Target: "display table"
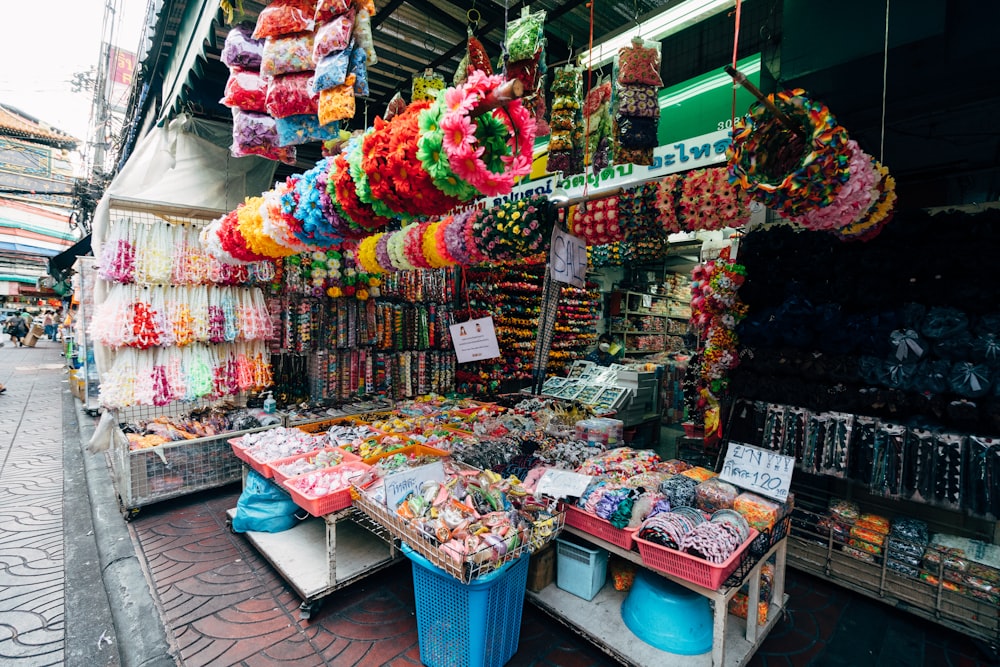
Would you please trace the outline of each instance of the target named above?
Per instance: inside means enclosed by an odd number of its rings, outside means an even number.
[[[378,533],[378,527],[353,508],[347,508],[321,517],[311,517],[288,530],[276,533],[250,531],[243,533],[247,539],[304,601],[300,606],[300,617],[306,621],[318,609],[324,598],[337,590],[364,578],[395,563],[403,558],[395,543]],[[235,516],[235,508],[226,511],[229,521]]]
[[[528,592],[526,598],[541,609],[582,634],[605,652],[626,664],[641,667],[661,667],[665,665],[704,665],[708,667],[745,666],[783,613],[787,597],[784,593],[784,578],[787,550],[787,537],[771,547],[755,565],[739,585],[714,591],[674,576],[650,569],[654,572],[709,599],[713,606],[713,647],[711,652],[693,656],[683,656],[662,651],[638,639],[622,620],[621,605],[627,594],[606,585],[591,602],[560,589],[553,583],[539,592]],[[774,571],[773,600],[769,606],[767,622],[763,627],[728,614],[728,604],[744,582],[749,582],[749,616],[755,618],[760,595],[760,568],[773,554],[776,559]],[[563,530],[638,565],[643,566],[640,556],[571,526],[566,526]]]

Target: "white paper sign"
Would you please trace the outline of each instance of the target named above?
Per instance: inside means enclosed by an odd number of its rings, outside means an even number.
[[[450,325],[450,331],[458,363],[486,360],[500,356],[499,347],[492,318],[487,317]]]
[[[384,479],[385,496],[386,504],[389,508],[393,508],[411,492],[418,492],[421,485],[424,481],[431,480],[441,482],[446,481],[442,461],[436,461],[428,464],[388,475]]]
[[[787,497],[795,462],[794,457],[740,443],[730,442],[719,478],[745,489],[784,502]]]
[[[582,495],[592,480],[591,476],[581,474],[566,470],[554,469],[549,469],[541,477],[536,487],[536,493],[546,495],[557,499],[572,496],[578,497]]]
[[[550,269],[553,280],[583,288],[585,284],[588,259],[587,261],[586,243],[581,239],[561,230],[557,225],[552,232],[549,261]]]

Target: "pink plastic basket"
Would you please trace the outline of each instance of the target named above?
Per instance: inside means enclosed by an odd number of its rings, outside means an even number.
[[[635,529],[620,529],[613,526],[607,521],[593,514],[574,506],[565,504],[566,513],[565,524],[579,529],[612,544],[631,551],[634,545],[633,540]]]
[[[352,504],[351,487],[348,485],[329,494],[322,496],[314,496],[306,494],[296,486],[296,480],[301,480],[311,475],[328,471],[349,467],[360,470],[367,470],[371,467],[361,462],[349,462],[331,468],[327,468],[286,479],[281,485],[289,492],[294,502],[314,516],[319,517],[348,507]]]
[[[712,590],[718,590],[722,584],[739,565],[749,546],[758,535],[758,530],[751,529],[750,536],[727,560],[720,564],[714,564],[700,558],[642,539],[636,535],[634,539],[638,547],[643,563],[654,569],[673,575]]]
[[[346,451],[338,447],[328,447],[321,450],[317,450],[288,457],[269,462],[267,465],[271,470],[275,481],[280,484],[294,476],[283,473],[280,468],[287,464],[293,463],[299,460],[313,457],[317,455],[321,452],[339,452],[342,457],[340,463],[345,463],[360,462],[361,458],[354,454]]]

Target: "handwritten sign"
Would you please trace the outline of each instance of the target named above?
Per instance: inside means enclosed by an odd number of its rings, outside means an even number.
[[[787,497],[795,462],[794,457],[740,443],[730,442],[720,475],[721,479],[748,490],[784,502]]]
[[[581,474],[565,470],[550,468],[541,477],[536,487],[536,493],[559,499],[569,496],[578,497],[582,495],[592,480],[591,476]]]
[[[499,347],[492,318],[486,317],[450,325],[450,331],[458,363],[486,360],[500,356]]]
[[[386,506],[394,509],[409,493],[414,492],[419,493],[420,487],[423,482],[430,480],[441,482],[445,481],[445,475],[442,461],[436,461],[428,464],[388,475],[384,478]]]
[[[570,284],[580,288],[585,286],[587,263],[586,243],[581,239],[563,231],[558,226],[553,229],[551,241],[549,264],[552,277],[554,281]]]

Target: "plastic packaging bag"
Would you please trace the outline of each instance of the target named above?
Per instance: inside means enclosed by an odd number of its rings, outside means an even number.
[[[302,33],[296,35],[278,38],[270,37],[265,41],[261,65],[261,74],[266,77],[275,77],[279,75],[313,70],[316,66],[313,57],[314,33]]]
[[[329,54],[317,63],[315,72],[310,82],[310,90],[317,95],[322,91],[343,84],[346,79],[350,63],[350,52],[346,50]]]
[[[296,514],[302,512],[288,494],[274,483],[266,479],[254,470],[250,470],[247,474],[246,483],[237,503],[235,514],[232,521],[232,531],[238,533],[250,531],[275,533],[289,529],[297,524]]]
[[[371,24],[371,13],[365,9],[360,9],[356,17],[354,29],[354,38],[357,45],[364,49],[367,55],[367,64],[370,68],[378,63],[373,40]]]
[[[350,11],[337,17],[319,27],[316,31],[313,46],[313,60],[317,63],[324,57],[332,52],[346,50],[351,42],[354,25],[355,15],[354,11]]]
[[[446,86],[444,78],[431,70],[426,70],[421,74],[414,74],[411,87],[411,103],[422,101],[435,101],[437,91],[443,90]]]
[[[312,30],[315,26],[315,0],[274,0],[261,11],[258,17],[253,37],[259,39]]]
[[[351,9],[353,5],[351,0],[319,0],[316,4],[316,8],[314,16],[317,24],[327,22],[339,15],[343,14]]]
[[[662,86],[662,80],[660,76],[660,44],[656,42],[648,42],[634,37],[631,46],[621,48],[616,58],[614,68],[618,84],[643,84],[658,88]]]
[[[256,39],[252,37],[253,27],[248,24],[240,24],[231,29],[226,38],[221,54],[221,61],[229,67],[256,70],[260,69],[264,43],[264,39]]]
[[[309,83],[312,76],[312,72],[301,72],[275,77],[269,84],[266,102],[266,108],[269,114],[275,118],[279,118],[301,114],[316,114],[318,110],[318,102],[316,97],[309,89]]]
[[[618,116],[617,121],[617,139],[621,147],[625,149],[643,149],[656,148],[658,123],[656,118],[648,118],[625,116]]]
[[[267,82],[257,71],[247,71],[234,68],[231,72],[225,88],[225,94],[220,102],[227,107],[262,113],[266,111],[265,107],[267,91]]]
[[[383,116],[386,122],[392,119],[396,115],[403,112],[406,108],[407,104],[405,100],[399,92],[396,92],[387,104],[386,110]]]
[[[544,34],[545,10],[533,13],[523,13],[521,17],[509,22],[507,29],[507,47],[510,63],[531,58],[542,48]]]
[[[284,146],[298,145],[318,141],[325,141],[335,138],[339,133],[339,123],[333,123],[329,125],[321,125],[317,116],[313,114],[301,114],[275,119],[279,145]]]
[[[646,85],[624,84],[619,87],[617,97],[618,113],[629,116],[637,117],[656,118],[660,117],[660,111],[657,87]]]
[[[370,94],[368,82],[367,65],[367,54],[365,50],[358,46],[354,46],[351,50],[351,57],[348,72],[355,75],[355,81],[354,88],[355,96],[366,97]]]
[[[269,115],[233,109],[233,142],[230,153],[235,157],[242,157],[250,155],[256,155],[288,164],[294,164],[296,159],[296,152],[294,147],[279,147],[275,119]]]
[[[356,108],[353,88],[356,76],[350,73],[343,84],[321,91],[319,95],[319,107],[318,112],[320,123],[324,125],[337,121],[348,120],[354,116]]]
[[[713,478],[700,483],[695,490],[696,502],[696,507],[710,514],[723,509],[731,509],[738,495],[738,491],[735,486],[726,482]]]

